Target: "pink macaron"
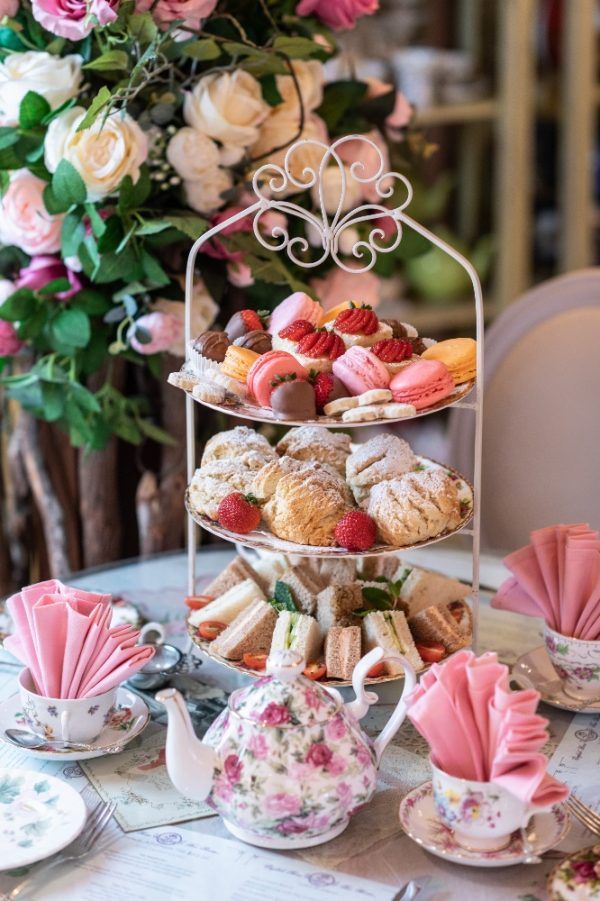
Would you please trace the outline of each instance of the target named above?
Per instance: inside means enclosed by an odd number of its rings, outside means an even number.
[[[284,351],[274,350],[261,355],[253,364],[248,372],[247,379],[247,387],[258,403],[264,407],[270,407],[270,399],[273,389],[279,380],[286,376],[293,375],[299,379],[304,380],[308,379],[308,372],[292,355]]]
[[[320,324],[323,314],[323,310],[320,304],[303,292],[295,292],[280,303],[272,313],[269,328],[271,334],[276,335],[285,327],[298,320],[305,320],[316,326]]]
[[[407,403],[412,405],[418,410],[424,409],[442,400],[450,395],[454,389],[454,381],[447,366],[439,360],[419,359],[404,368],[393,377],[389,386],[395,402]]]
[[[343,355],[333,362],[333,372],[347,387],[351,395],[359,395],[371,389],[387,388],[390,381],[390,376],[384,364],[370,351],[366,348],[361,346],[352,346]]]

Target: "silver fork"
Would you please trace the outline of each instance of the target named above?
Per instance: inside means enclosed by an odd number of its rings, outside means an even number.
[[[574,795],[571,794],[566,801],[566,805],[569,811],[590,831],[600,836],[600,816],[587,805]]]
[[[16,886],[12,890],[6,897],[10,901],[22,897],[23,893],[27,891],[40,874],[45,873],[50,869],[63,863],[69,861],[77,860],[85,856],[93,850],[96,843],[116,809],[116,804],[101,801],[90,813],[82,831],[76,839],[62,852],[38,868],[25,879]]]

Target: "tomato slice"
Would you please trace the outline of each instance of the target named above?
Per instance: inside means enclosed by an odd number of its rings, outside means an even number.
[[[372,667],[367,673],[367,678],[377,678],[386,674],[386,667],[385,662],[379,662]]]
[[[243,656],[243,662],[245,666],[251,669],[260,671],[266,669],[267,654],[263,653],[245,653]]]
[[[416,648],[423,661],[427,663],[434,663],[438,662],[447,654],[443,644],[436,642],[416,642]]]
[[[185,603],[190,610],[198,610],[204,608],[207,604],[211,603],[213,599],[212,597],[200,595],[201,596],[187,596],[185,599]]]
[[[212,641],[218,637],[224,630],[228,628],[228,624],[217,621],[204,621],[198,625],[198,631],[201,638],[208,641]]]
[[[307,664],[306,668],[304,670],[304,675],[313,681],[319,680],[325,676],[327,671],[325,663],[312,662]]]

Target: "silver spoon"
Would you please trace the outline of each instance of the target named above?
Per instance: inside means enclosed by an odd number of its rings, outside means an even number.
[[[52,751],[72,751],[81,752],[100,751],[104,754],[116,754],[123,750],[125,745],[121,743],[105,747],[100,747],[94,744],[55,740],[48,740],[28,730],[20,729],[6,729],[3,736],[12,744],[23,749],[32,750],[42,749]],[[139,726],[145,715],[139,715],[130,731],[132,732]]]

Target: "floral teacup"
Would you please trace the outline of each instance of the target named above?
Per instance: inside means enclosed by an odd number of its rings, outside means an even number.
[[[441,821],[452,830],[456,842],[468,850],[481,851],[497,851],[509,845],[513,831],[526,827],[534,809],[493,782],[482,782],[454,777],[441,770],[431,763],[433,774],[433,794],[436,811]],[[534,812],[541,812],[538,807]]]
[[[118,687],[97,696],[75,699],[59,699],[42,696],[37,693],[29,670],[24,668],[18,678],[23,713],[28,724],[32,731],[50,741],[67,741],[89,743],[98,737],[113,713]]]
[[[545,644],[550,659],[562,682],[565,693],[574,698],[588,700],[600,698],[600,641],[589,641],[566,636],[554,631],[545,624],[544,631]]]

